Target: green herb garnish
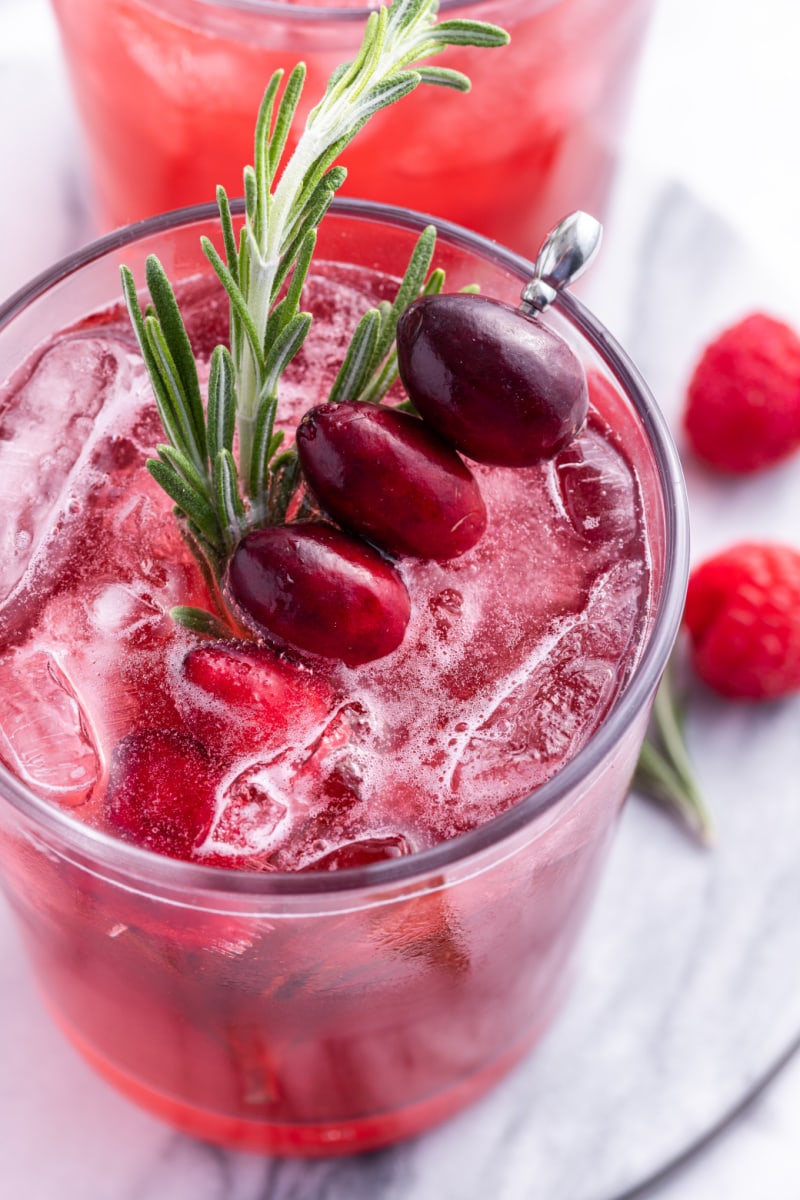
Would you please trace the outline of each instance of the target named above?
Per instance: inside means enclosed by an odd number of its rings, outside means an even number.
[[[696,779],[684,736],[684,710],[677,694],[674,680],[676,651],[667,666],[655,697],[651,726],[640,753],[633,781],[634,788],[672,811],[702,844],[709,845],[713,839],[712,819]]]
[[[145,278],[152,302],[142,314],[132,273],[122,267],[123,291],[152,384],[166,439],[147,468],[172,500],[195,553],[219,583],[232,550],[250,528],[283,522],[300,489],[300,473],[294,448],[282,449],[283,434],[275,429],[281,376],[306,339],[313,317],[300,309],[302,291],[314,252],[318,227],[347,173],[334,163],[371,116],[426,83],[468,91],[468,77],[450,69],[420,64],[449,45],[502,46],[510,40],[504,30],[482,22],[460,19],[437,22],[438,0],[397,0],[369,15],[357,58],[335,70],[320,101],[311,112],[293,153],[282,162],[306,75],[303,63],[290,72],[280,95],[284,72],[276,72],[268,84],[256,123],[254,164],[244,170],[245,220],[237,239],[226,190],[217,191],[225,258],[206,237],[201,245],[228,296],[230,305],[230,347],[217,346],[211,356],[207,401],[204,406],[195,361],[170,281],[155,255],[146,260]],[[396,378],[394,335],[399,314],[419,293],[441,291],[444,274],[435,271],[426,281],[436,237],[431,227],[419,239],[395,300],[365,314],[356,331],[330,396],[378,401]],[[174,609],[175,620],[199,631],[215,628],[216,617],[193,608]]]

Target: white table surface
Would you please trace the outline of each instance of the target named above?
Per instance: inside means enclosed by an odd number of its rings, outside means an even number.
[[[755,275],[753,303],[762,302],[774,278],[776,305],[800,321],[800,241],[795,237],[800,209],[800,155],[797,132],[800,109],[800,12],[794,0],[660,0],[643,62],[626,147],[627,179],[666,180],[714,215],[714,228],[728,230],[719,247],[747,248],[748,270],[740,275],[744,288]],[[191,1194],[202,1171],[214,1170],[214,1162],[192,1154],[182,1142],[142,1167],[134,1151],[136,1138],[149,1136],[149,1119],[104,1101],[105,1092],[91,1090],[86,1120],[96,1122],[95,1178],[89,1191],[70,1143],[52,1119],[54,1098],[70,1105],[74,1063],[39,1008],[15,942],[6,934],[6,915],[0,905],[0,973],[6,1025],[0,1039],[6,1072],[0,1066],[0,1193],[24,1200],[146,1200],[174,1200]],[[0,250],[0,300],[87,236],[70,183],[70,166],[77,147],[75,124],[60,63],[59,48],[46,0],[0,0],[0,228],[11,232]],[[643,1193],[652,1200],[751,1199],[754,1193],[781,1200],[800,1196],[800,1059],[794,1057],[726,1129],[681,1167]],[[222,1167],[213,1194],[233,1200],[306,1198],[301,1173],[275,1179],[255,1160],[227,1182]],[[42,1047],[34,1087],[24,1089],[21,1108],[9,1078],[32,1067],[15,1050],[17,1034],[21,1045]],[[596,294],[591,303],[624,341],[628,332],[614,295]],[[615,210],[610,253],[625,242],[629,197]],[[109,1188],[108,1178],[120,1178],[120,1156],[132,1164],[124,1192]],[[37,1088],[49,1088],[48,1124],[38,1124]],[[671,281],[677,294],[691,289],[691,274]],[[526,1191],[506,1191],[509,1200],[529,1200]],[[26,190],[23,204],[16,202],[21,180]],[[441,1197],[456,1196],[443,1181]],[[464,1190],[462,1200],[479,1200]]]

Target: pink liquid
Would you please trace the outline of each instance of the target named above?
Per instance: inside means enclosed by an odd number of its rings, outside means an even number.
[[[62,1026],[100,1071],[139,1102],[188,1132],[236,1146],[302,1154],[342,1152],[382,1145],[425,1129],[478,1095],[521,1055],[555,1013],[567,982],[567,966],[633,766],[644,712],[603,774],[585,787],[581,802],[543,818],[533,858],[511,837],[500,869],[488,870],[478,855],[446,884],[441,869],[395,890],[387,886],[284,913],[279,900],[216,904],[212,896],[160,896],[147,885],[118,886],[114,867],[38,852],[37,842],[0,832],[0,860],[47,999]],[[475,549],[452,563],[401,562],[414,613],[404,644],[388,659],[357,669],[312,663],[330,685],[330,701],[298,743],[277,749],[268,735],[242,752],[221,739],[217,821],[194,859],[260,870],[307,870],[336,852],[353,862],[376,839],[402,855],[434,846],[503,812],[566,764],[602,721],[638,659],[649,599],[647,535],[637,474],[607,420],[617,402],[607,384],[594,383],[595,412],[578,450],[529,471],[479,470],[490,529]],[[102,830],[102,798],[112,747],[133,728],[186,729],[186,694],[178,666],[193,637],[174,628],[166,612],[174,603],[207,603],[204,584],[172,518],[169,503],[145,473],[142,461],[159,437],[146,377],[125,318],[117,311],[99,315],[48,341],[1,396],[0,448],[2,571],[0,575],[0,757],[34,792]],[[319,396],[341,356],[341,328],[384,292],[382,277],[331,265],[318,272],[310,290],[318,318],[286,389],[289,425]],[[208,350],[223,326],[223,309],[200,288],[185,310],[199,346]]]
[[[442,6],[441,18],[469,17],[499,24],[511,32],[511,45],[499,50],[451,49],[435,61],[465,72],[474,84],[469,96],[427,86],[370,122],[342,159],[350,174],[344,188],[347,195],[390,202],[448,218],[533,256],[546,232],[569,211],[581,208],[601,217],[652,0],[484,0],[470,5]],[[219,182],[234,196],[242,194],[241,165],[251,161],[254,117],[269,76],[277,67],[289,70],[302,58],[308,65],[304,112],[317,101],[334,66],[354,56],[363,22],[319,15],[312,19],[265,14],[249,14],[183,0],[53,0],[86,137],[100,223],[105,229],[187,204],[212,201]]]
[[[170,503],[147,473],[144,462],[161,436],[149,386],[125,313],[110,313],[51,342],[5,411],[3,433],[15,449],[5,473],[4,540],[10,549],[0,579],[4,709],[0,751],[10,767],[43,797],[71,808],[83,820],[103,826],[103,795],[113,748],[125,735],[143,728],[176,729],[198,736],[218,761],[217,814],[208,836],[192,853],[196,860],[257,869],[303,870],[362,841],[385,839],[388,856],[422,850],[484,823],[563,768],[597,728],[636,662],[649,588],[641,503],[633,471],[598,411],[578,443],[551,462],[526,470],[474,466],[489,514],[488,531],[472,551],[445,564],[408,558],[398,564],[412,599],[412,618],[401,647],[386,658],[352,670],[333,660],[316,660],[288,744],[285,730],[258,726],[243,737],[240,716],[189,685],[180,666],[197,637],[175,627],[168,612],[178,602],[211,606],[200,572],[172,516]],[[380,283],[333,267],[310,282],[306,301],[320,316],[309,341],[284,378],[281,412],[288,435],[313,400],[326,394],[341,356],[342,338],[366,305],[384,297]],[[199,338],[208,339],[211,307],[201,292]],[[56,437],[59,446],[43,476],[30,463],[45,458]],[[63,397],[56,414],[49,398]]]

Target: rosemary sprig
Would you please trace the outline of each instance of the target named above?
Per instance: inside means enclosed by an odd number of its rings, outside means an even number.
[[[713,826],[711,816],[697,782],[684,738],[684,711],[676,693],[673,660],[669,663],[659,686],[654,702],[651,728],[641,750],[633,782],[634,788],[673,811],[696,838],[704,845],[710,845],[713,839]]]
[[[237,238],[227,193],[217,189],[223,254],[205,237],[202,247],[228,296],[230,308],[230,347],[216,347],[211,359],[207,403],[204,410],[196,365],[171,285],[157,257],[147,259],[144,278],[152,301],[142,314],[132,273],[122,268],[123,291],[152,384],[166,439],[147,467],[175,504],[192,546],[206,561],[217,581],[233,548],[249,527],[284,520],[300,485],[300,473],[294,449],[282,450],[282,433],[276,429],[281,376],[306,339],[312,317],[301,309],[303,288],[314,253],[318,227],[347,173],[334,162],[372,115],[426,83],[467,91],[470,81],[457,71],[421,64],[449,45],[502,46],[510,39],[503,29],[481,22],[461,19],[437,22],[438,0],[396,0],[370,14],[356,58],[335,70],[321,99],[310,113],[293,153],[283,161],[305,80],[305,65],[297,65],[283,82],[283,71],[276,72],[268,83],[256,122],[254,164],[244,169],[245,220]],[[394,302],[368,312],[358,326],[331,396],[378,401],[396,378],[395,332],[399,314],[419,293],[441,290],[443,275],[435,271],[426,282],[435,236],[431,228],[421,235]],[[200,629],[208,615],[176,609],[175,617]]]
[[[434,227],[429,226],[421,234],[410,258],[406,272],[392,304],[386,302],[366,312],[354,331],[347,353],[330,391],[329,400],[333,403],[343,399],[377,403],[388,391],[398,376],[395,336],[400,315],[417,296],[438,293],[443,287],[445,276],[442,270],[435,271],[425,280],[433,257],[436,233]]]

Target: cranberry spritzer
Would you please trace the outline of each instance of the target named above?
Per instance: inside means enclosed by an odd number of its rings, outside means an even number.
[[[371,110],[424,81],[462,85],[446,72],[408,68],[449,36],[496,42],[501,34],[481,25],[434,26],[426,0],[375,13],[357,62],[336,75],[282,171],[281,151],[303,72],[268,87],[242,203],[170,214],[101,241],[15,298],[0,315],[0,469],[4,555],[0,575],[0,869],[48,1005],[69,1037],[108,1080],[180,1129],[233,1146],[321,1155],[379,1146],[424,1130],[478,1096],[526,1051],[558,1009],[578,936],[638,753],[654,691],[678,627],[686,572],[685,518],[678,464],[661,420],[633,366],[586,311],[545,277],[532,289],[529,264],[481,237],[395,209],[332,199],[344,173],[331,163]]]

